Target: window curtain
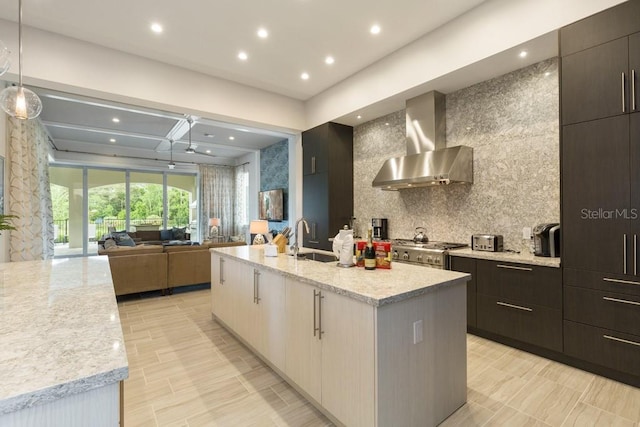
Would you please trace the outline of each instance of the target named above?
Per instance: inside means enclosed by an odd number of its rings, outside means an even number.
[[[219,235],[228,236],[234,234],[234,194],[235,190],[234,169],[227,166],[217,166],[199,165],[200,178],[201,210],[200,228],[202,231],[201,240],[209,236],[209,228],[208,223],[209,218],[220,218]]]
[[[48,163],[48,137],[42,125],[36,120],[20,120],[7,116],[8,120],[9,145],[8,149],[9,165],[9,181],[4,193],[8,193],[9,209],[7,213],[18,216],[11,223],[18,229],[10,232],[10,261],[21,261],[47,259],[53,258],[54,252],[54,235],[53,218]]]
[[[248,196],[249,174],[249,168],[247,163],[235,167],[235,192],[236,196],[234,200],[234,234],[236,235],[247,236],[249,226],[248,213]]]

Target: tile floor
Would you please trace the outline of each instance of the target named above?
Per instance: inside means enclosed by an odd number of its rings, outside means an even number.
[[[209,289],[200,289],[162,297],[158,296],[122,301],[119,305],[130,368],[130,377],[125,382],[125,426],[326,426],[332,424],[300,395],[284,382],[222,327],[211,319]],[[640,427],[640,389],[625,385],[468,334],[468,402],[441,425],[444,426],[619,426]]]

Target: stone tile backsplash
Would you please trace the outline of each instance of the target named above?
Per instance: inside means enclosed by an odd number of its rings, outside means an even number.
[[[560,211],[559,194],[559,90],[557,57],[536,64],[446,95],[446,146],[466,145],[474,148],[474,183],[470,185],[453,185],[395,191],[385,191],[372,187],[371,183],[385,159],[406,154],[405,135],[405,114],[402,110],[363,124],[354,128],[354,214],[356,218],[356,233],[364,235],[372,217],[388,218],[390,238],[412,238],[416,227],[424,226],[430,239],[468,243],[473,233],[504,234],[505,250],[530,251],[530,241],[522,239],[522,228],[544,222],[559,222]]]

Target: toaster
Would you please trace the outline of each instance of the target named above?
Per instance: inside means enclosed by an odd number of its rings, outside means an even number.
[[[484,251],[495,252],[503,252],[503,235],[483,234],[474,234],[471,238],[471,246],[472,250]]]

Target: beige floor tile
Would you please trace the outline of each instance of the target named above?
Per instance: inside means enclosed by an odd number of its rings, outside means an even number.
[[[149,403],[173,394],[169,381],[165,379],[151,383],[147,383],[143,377],[133,378],[125,380],[124,387],[124,406],[126,410],[136,410],[149,405]]]
[[[317,427],[334,426],[334,424],[312,405],[306,402],[305,404],[294,407],[289,407],[278,411],[272,415],[272,421],[279,427]]]
[[[473,376],[477,375],[485,369],[489,367],[495,360],[488,358],[473,350],[467,350],[467,377],[468,381]]]
[[[190,425],[240,426],[259,426],[272,427],[276,425],[272,418],[279,411],[286,409],[287,405],[271,390],[264,390],[259,392],[250,394],[244,397],[191,417],[187,419]]]
[[[467,389],[467,403],[472,402],[477,404],[488,409],[493,412],[496,412],[506,404],[475,390],[469,387]]]
[[[157,423],[155,419],[155,415],[151,405],[145,405],[145,406],[135,410],[128,410],[125,405],[124,423],[123,424],[128,427],[130,426],[141,427],[157,427]]]
[[[439,425],[442,427],[471,427],[482,426],[492,418],[496,413],[474,402],[468,402],[459,409],[442,423]]]
[[[271,389],[284,401],[290,406],[294,405],[305,404],[307,403],[306,399],[291,386],[287,382],[282,382],[271,386]]]
[[[538,374],[539,376],[555,382],[579,392],[584,392],[595,377],[595,375],[557,362],[550,361]]]
[[[640,424],[640,389],[597,376],[589,386],[580,400],[581,401],[619,416]]]
[[[501,357],[491,364],[492,367],[503,371],[515,376],[528,380],[534,376],[550,363],[549,360],[520,350],[513,349],[507,352]]]
[[[481,395],[505,404],[518,392],[526,385],[527,381],[523,379],[492,367],[489,367],[480,373],[468,380],[468,387]],[[481,404],[483,402],[475,402]]]
[[[203,361],[201,364],[193,365],[176,374],[166,376],[175,392],[197,385],[202,384],[206,385],[224,380],[229,380],[249,371],[252,369],[240,358],[233,360],[221,360]]]
[[[493,342],[477,336],[468,334],[467,344],[467,348],[481,355],[482,356],[492,360],[496,360],[512,350],[511,348],[501,344]]]
[[[510,407],[505,406],[496,413],[483,427],[550,427],[548,424],[529,416]]]
[[[579,402],[574,408],[562,425],[562,427],[597,427],[601,426],[618,427],[634,427],[637,425],[630,420],[618,416],[589,405]]]
[[[249,392],[256,392],[264,390],[283,382],[283,379],[272,370],[265,366],[258,367],[248,372],[243,374],[238,377]]]
[[[508,402],[508,406],[512,407],[521,412],[543,421],[548,424],[555,426],[560,426],[574,407],[581,395],[579,392],[539,376],[537,376],[527,383],[527,385]]]

